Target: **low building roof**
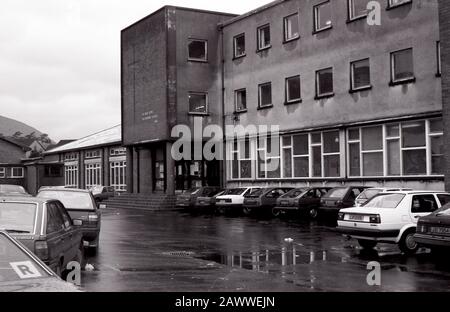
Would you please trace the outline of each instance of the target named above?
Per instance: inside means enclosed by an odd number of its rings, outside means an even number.
[[[51,149],[43,154],[53,154],[81,150],[110,145],[121,144],[122,140],[121,129],[121,125],[117,125],[117,126],[110,128],[88,136],[61,146]]]

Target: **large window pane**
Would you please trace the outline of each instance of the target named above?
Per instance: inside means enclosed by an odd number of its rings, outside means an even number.
[[[283,170],[283,176],[288,178],[292,177],[292,153],[291,149],[284,149],[283,152],[283,159],[284,163]]]
[[[192,113],[207,113],[207,95],[204,93],[189,93],[189,112]]]
[[[402,124],[403,146],[404,148],[419,147],[423,147],[426,145],[425,130],[425,124],[424,120],[419,122],[407,123]]]
[[[413,50],[411,49],[404,50],[392,53],[391,58],[392,56],[392,64],[393,76],[392,78],[394,82],[397,81],[407,79],[414,78]]]
[[[340,175],[340,155],[327,155],[329,156],[324,156],[324,161],[325,177],[339,177]]]
[[[366,176],[383,176],[383,153],[365,153],[367,154],[363,154],[363,175]]]
[[[312,148],[313,156],[313,177],[322,177],[322,150],[320,146],[315,146]]]
[[[293,136],[293,143],[294,151],[294,155],[308,155],[309,153],[309,138],[307,134],[303,134],[301,135],[297,135]]]
[[[286,81],[286,101],[288,102],[297,101],[301,99],[301,93],[300,76],[294,76],[296,77],[287,78]]]
[[[251,178],[251,160],[242,160],[241,162],[240,160],[241,170],[241,179],[247,179]]]
[[[297,177],[309,177],[309,158],[307,157],[297,157],[295,158],[294,159],[294,176]]]
[[[239,179],[239,164],[238,160],[237,153],[233,153],[232,166],[232,178],[235,179]]]
[[[265,154],[263,151],[259,151],[258,154],[258,162],[257,166],[258,177],[261,178],[266,178],[266,171],[265,158]]]
[[[400,161],[400,145],[399,140],[391,140],[387,141],[387,159],[388,175],[391,176],[397,176],[401,174]]]
[[[432,174],[439,175],[445,174],[444,173],[443,163],[444,157],[444,144],[443,137],[441,136],[434,136],[436,137],[431,137],[431,142],[432,164],[432,169],[431,167]]]
[[[190,40],[188,44],[188,48],[189,58],[190,60],[201,61],[206,61],[207,59],[207,42],[203,40]]]
[[[430,120],[430,133],[442,133],[443,131],[443,119],[441,118],[437,119]]]
[[[352,71],[352,89],[357,89],[370,86],[371,85],[370,74],[370,64],[369,59],[364,59],[366,60],[363,60],[352,63],[351,69]]]
[[[340,153],[339,132],[337,131],[333,132],[324,132],[323,135],[324,153]]]
[[[360,144],[358,143],[353,143],[349,145],[349,154],[350,176],[356,176],[356,177],[361,175],[360,166]]]
[[[272,87],[271,83],[267,83],[259,86],[259,106],[261,107],[268,106],[272,105]]]
[[[403,151],[403,159],[404,175],[425,175],[427,170],[426,169],[426,149],[420,150],[411,150]]]
[[[383,149],[383,138],[382,129],[381,125],[376,127],[362,128],[362,150],[364,151],[368,151],[379,150]]]
[[[328,68],[323,70],[317,71],[316,77],[317,83],[317,97],[325,95],[332,94],[334,90],[333,83],[333,73],[332,68]]]
[[[267,171],[267,177],[271,179],[276,179],[280,178],[280,171],[281,173],[280,164],[280,159],[270,159],[272,160],[268,160],[268,167],[271,168],[277,168],[274,170]]]

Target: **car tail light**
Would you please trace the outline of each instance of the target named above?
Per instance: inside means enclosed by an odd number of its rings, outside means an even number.
[[[99,218],[97,214],[93,213],[89,213],[88,218],[89,222],[98,222],[98,218]]]
[[[36,256],[42,260],[47,260],[49,256],[48,251],[48,246],[46,241],[36,241],[35,244],[35,252]]]
[[[340,212],[338,215],[338,220],[343,221],[345,217],[345,213]]]
[[[381,219],[380,215],[371,215],[369,219],[370,223],[374,223],[379,224],[381,223]]]

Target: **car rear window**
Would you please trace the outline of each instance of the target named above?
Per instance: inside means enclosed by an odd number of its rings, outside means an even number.
[[[59,200],[64,206],[68,210],[95,210],[94,203],[89,193],[68,191],[43,191],[38,194],[38,197]]]
[[[4,202],[0,202],[0,229],[8,232],[15,233],[34,233],[35,229],[35,223],[37,212],[37,205],[34,203],[26,203]]]
[[[262,195],[264,191],[264,189],[254,189],[250,191],[247,195],[248,196],[254,197],[258,197]]]
[[[9,282],[18,281],[26,279],[30,279],[46,277],[50,277],[50,274],[43,269],[39,264],[16,245],[4,234],[0,232],[0,281],[5,282]],[[31,272],[34,274],[24,274],[25,273]]]
[[[404,194],[379,194],[372,198],[368,203],[364,204],[364,207],[369,208],[379,208],[394,209],[398,206],[405,196]]]
[[[243,194],[246,190],[247,189],[228,189],[230,190],[226,190],[223,195],[239,195]]]
[[[333,198],[343,198],[347,193],[348,189],[346,188],[336,188],[331,190],[326,194],[325,198],[326,197]]]
[[[370,199],[378,194],[383,190],[379,189],[367,189],[360,194],[359,198],[362,199]]]
[[[283,196],[281,197],[286,198],[296,198],[308,190],[308,188],[303,188],[301,189],[296,189],[292,190]]]

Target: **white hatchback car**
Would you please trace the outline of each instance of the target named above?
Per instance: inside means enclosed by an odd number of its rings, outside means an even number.
[[[391,243],[398,244],[401,250],[405,253],[411,254],[416,252],[418,245],[414,239],[417,222],[419,218],[430,214],[441,207],[444,204],[450,201],[450,193],[425,191],[397,191],[399,192],[380,193],[374,197],[362,207],[349,208],[340,210],[338,217],[338,232],[358,240],[359,244],[364,248],[374,248],[378,242]]]
[[[218,213],[223,214],[232,211],[242,211],[242,207],[244,200],[245,195],[249,195],[251,193],[260,189],[260,187],[244,187],[240,188],[227,189],[221,196],[216,196],[216,209]]]

